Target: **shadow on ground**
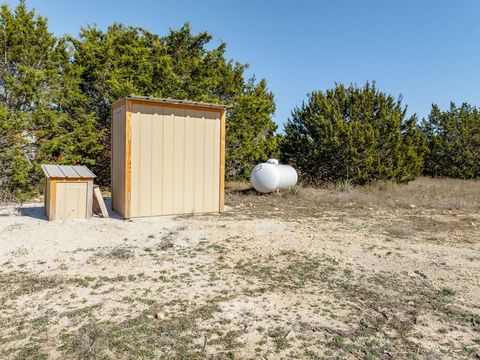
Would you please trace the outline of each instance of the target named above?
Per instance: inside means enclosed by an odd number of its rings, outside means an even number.
[[[5,216],[9,216],[15,213],[19,214],[21,216],[25,216],[41,220],[49,221],[48,220],[43,204],[43,203],[33,204],[25,204],[18,207],[12,207],[11,211],[5,211]],[[122,216],[112,209],[112,204],[111,197],[104,197],[105,204],[110,218],[117,220],[123,220]],[[101,215],[94,213],[93,216],[96,217],[101,217]]]
[[[21,216],[25,216],[34,218],[47,221],[48,219],[43,206],[41,204],[35,205],[28,204],[28,205],[20,207],[18,211]]]
[[[122,216],[114,210],[112,208],[112,201],[111,197],[104,197],[105,206],[106,206],[110,218],[118,220],[124,220]],[[95,214],[94,215],[94,216],[101,217],[101,215]]]

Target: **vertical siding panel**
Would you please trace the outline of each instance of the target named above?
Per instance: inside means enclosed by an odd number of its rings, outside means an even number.
[[[65,206],[66,207],[65,212],[67,215],[67,219],[73,219],[78,217],[78,194],[79,190],[77,186],[74,186],[77,184],[66,184],[65,188],[67,200]]]
[[[65,197],[63,184],[61,183],[56,183],[56,197],[55,201],[56,201],[55,207],[56,211],[55,210],[56,218],[58,219],[62,219],[63,214],[62,209],[63,202]]]
[[[74,184],[74,186],[72,190],[72,202],[73,200],[72,208],[75,209],[72,218],[78,218],[85,217],[86,213],[85,209],[86,203],[86,191],[82,191],[83,189],[86,190],[86,188],[84,185],[83,187],[78,184]],[[83,192],[84,196],[82,198],[82,194]]]
[[[125,191],[125,169],[124,165],[125,161],[125,106],[120,106],[113,109],[112,120],[112,150],[111,148],[112,156],[112,177],[111,181],[112,187],[112,205],[115,210],[124,213],[125,209],[125,199],[124,195]]]
[[[204,140],[205,124],[204,113],[201,111],[195,111],[196,116],[195,119],[195,134],[194,177],[194,212],[204,212],[203,204],[204,182],[204,155],[205,157],[204,148]]]
[[[163,180],[162,176],[163,160],[163,108],[159,106],[152,106],[152,130],[151,134],[152,140],[152,177],[151,181],[152,211],[152,215],[163,215],[162,204],[162,200]]]
[[[119,163],[118,158],[120,154],[121,149],[119,147],[120,136],[119,127],[121,126],[118,113],[122,109],[113,109],[112,128],[112,142],[111,146],[112,166],[112,175],[111,182],[112,186],[111,193],[112,207],[117,211],[122,211],[121,206],[121,194],[119,191],[120,186],[119,181],[119,173],[121,170],[117,163]]]
[[[111,131],[111,193],[112,209],[118,209],[118,194],[116,199],[114,194],[117,194],[116,189],[117,184],[116,181],[118,169],[117,169],[115,160],[117,155],[116,151],[118,151],[116,144],[118,138],[117,131],[118,124],[116,124],[116,113],[118,109],[112,108]]]
[[[142,155],[141,142],[141,105],[133,103],[132,106],[132,114],[131,118],[132,126],[132,140],[131,149],[132,153],[131,158],[132,158],[131,173],[131,217],[141,216],[141,201],[140,194],[142,190],[141,187],[141,177],[140,177],[142,168],[141,159]]]
[[[68,214],[66,210],[69,202],[67,190],[65,184],[66,183],[60,183],[62,191],[61,192],[61,198],[59,199],[60,203],[60,219],[62,220],[66,220],[68,216]]]
[[[194,174],[195,168],[195,134],[196,112],[193,110],[185,110],[185,135],[184,178],[184,202],[183,207],[185,213],[192,213],[194,210],[194,192],[195,178]]]
[[[118,194],[116,190],[118,186],[117,181],[117,177],[118,169],[116,165],[116,160],[118,149],[117,145],[118,137],[118,129],[117,131],[118,126],[117,113],[118,109],[112,107],[111,132],[111,177],[110,181],[111,185],[111,200],[113,209],[118,209]]]
[[[62,197],[60,200],[60,217],[63,221],[68,219],[70,214],[69,214],[67,210],[70,206],[70,200],[69,198],[70,192],[69,192],[65,183],[61,183],[60,186],[61,184],[62,192],[61,190]]]
[[[88,184],[88,182],[81,183],[79,190],[79,214],[80,218],[84,218],[83,217],[87,218],[88,206],[87,207],[88,191]]]
[[[86,182],[81,184],[83,185],[81,187],[80,185],[79,194],[79,216],[83,217],[88,218],[88,208],[87,204],[88,194],[88,183]]]
[[[183,213],[184,211],[183,205],[184,197],[184,173],[185,151],[185,109],[175,108],[175,118],[174,131],[175,135],[174,156],[174,166],[173,170],[174,174],[174,208],[173,206],[174,213]]]
[[[122,124],[119,112],[123,112],[123,109],[117,109],[120,111],[114,111],[117,113],[114,120],[114,136],[115,138],[112,145],[114,147],[112,150],[112,161],[114,168],[114,172],[113,176],[112,183],[114,183],[114,188],[112,196],[115,203],[115,209],[123,212],[123,194],[121,174],[123,167],[124,166],[120,166],[120,159],[122,152],[122,148],[120,144],[122,140],[122,136],[121,136],[123,124]]]
[[[79,183],[77,187],[77,195],[78,199],[77,204],[77,209],[78,215],[77,213],[78,218],[88,218],[87,214],[88,210],[87,205],[88,190],[88,186],[87,182],[83,183]]]
[[[220,114],[215,112],[214,131],[214,172],[213,170],[214,175],[213,188],[212,190],[213,194],[212,201],[213,199],[212,210],[215,211],[219,211],[220,191],[219,192],[220,186],[220,176],[219,171],[216,170],[220,168]]]
[[[141,105],[140,124],[140,130],[139,137],[135,140],[139,142],[140,150],[140,162],[139,181],[140,185],[139,189],[140,193],[138,195],[140,199],[140,216],[150,216],[152,213],[152,149],[152,105]]]
[[[173,108],[164,108],[164,112],[163,145],[163,186],[162,190],[163,200],[163,214],[173,214],[173,204],[174,198],[173,194],[174,184],[174,175],[173,171],[174,167],[174,130],[175,116]]]
[[[75,218],[79,218],[82,212],[81,209],[80,211],[82,205],[84,206],[83,209],[83,213],[85,217],[86,213],[85,209],[86,203],[82,200],[87,199],[82,199],[81,194],[82,193],[81,188],[78,184],[74,184],[74,188],[72,192],[72,200],[74,201],[73,206],[74,204],[74,214]]]
[[[67,207],[69,202],[67,189],[65,183],[61,183],[62,191],[61,190],[60,206],[60,217],[62,220],[66,220],[68,216],[67,209]]]
[[[214,197],[213,188],[214,178],[216,171],[214,166],[215,156],[215,141],[214,137],[215,133],[215,121],[212,117],[213,112],[207,111],[205,115],[206,118],[205,123],[205,158],[204,191],[204,211],[208,212],[213,210],[213,195]]]
[[[49,184],[50,180],[47,178],[45,178],[45,187],[44,204],[44,208],[47,215],[47,218],[49,218],[50,214],[50,205],[49,207],[50,200],[50,188]]]

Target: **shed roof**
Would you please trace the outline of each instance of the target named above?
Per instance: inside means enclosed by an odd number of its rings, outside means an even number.
[[[96,176],[85,166],[81,166],[75,165],[77,166],[67,165],[56,165],[42,164],[41,166],[44,173],[47,178],[95,178]]]
[[[206,107],[217,109],[227,109],[227,105],[212,103],[201,102],[185,100],[166,98],[159,98],[147,96],[142,96],[131,94],[128,96],[120,99],[115,102],[112,106],[121,101],[126,99],[137,100],[141,100],[154,102],[166,104],[173,104],[197,106]]]

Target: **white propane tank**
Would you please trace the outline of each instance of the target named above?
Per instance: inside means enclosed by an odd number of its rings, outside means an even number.
[[[269,159],[266,163],[262,163],[254,167],[250,175],[251,183],[256,190],[262,193],[267,193],[272,192],[278,189],[283,189],[291,187],[297,183],[298,177],[296,170],[292,167],[288,165],[280,165],[277,159]]]

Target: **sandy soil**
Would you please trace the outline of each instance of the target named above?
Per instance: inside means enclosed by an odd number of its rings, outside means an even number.
[[[324,206],[301,208],[301,199],[290,205],[288,195],[265,198],[247,194],[230,197],[226,214],[197,216],[148,218],[125,221],[116,218],[104,219],[96,217],[88,221],[47,222],[39,204],[24,205],[18,212],[4,208],[0,219],[0,358],[70,359],[115,358],[373,358],[386,359],[421,358],[429,359],[480,358],[480,216],[476,210],[434,210],[415,207],[389,208],[377,206]],[[266,199],[271,202],[267,210],[261,207]]]

